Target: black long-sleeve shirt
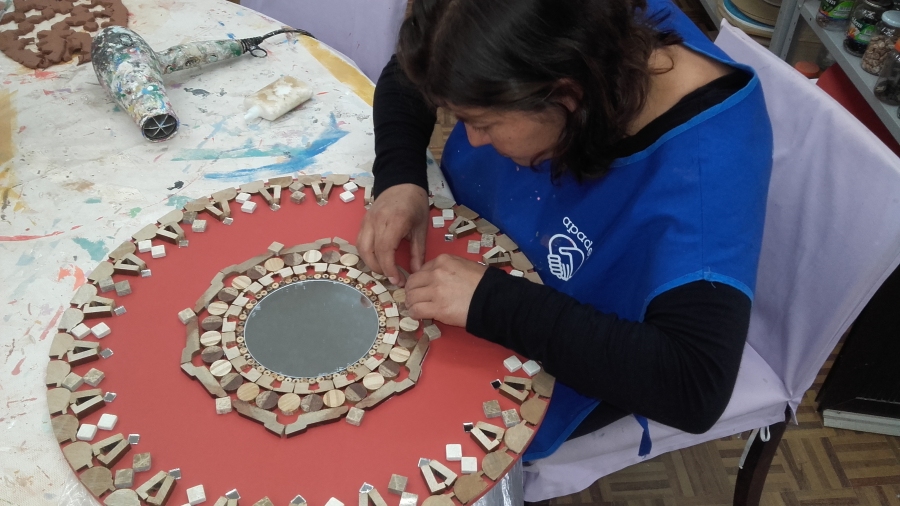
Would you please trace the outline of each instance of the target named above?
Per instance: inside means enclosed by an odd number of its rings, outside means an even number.
[[[583,421],[572,437],[586,434],[633,412],[687,432],[702,433],[709,429],[719,417],[730,399],[747,335],[751,302],[745,294],[731,286],[703,281],[692,282],[661,293],[650,302],[643,322],[632,322],[599,311],[549,287],[508,275],[497,269],[488,269],[478,286],[470,305],[466,328],[471,333],[541,362],[548,372],[583,395],[602,400],[600,406]],[[437,115],[409,82],[393,57],[376,83],[374,106],[375,146],[375,195],[396,184],[412,183],[427,189],[425,153]],[[750,76],[737,70],[694,91],[633,136],[623,139],[614,147],[619,158],[645,149],[667,132],[728,97],[746,84]]]

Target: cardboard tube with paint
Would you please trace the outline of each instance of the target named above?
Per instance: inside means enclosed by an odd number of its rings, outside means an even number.
[[[290,76],[283,76],[245,99],[245,105],[247,112],[244,118],[248,121],[261,117],[269,121],[273,121],[311,98],[312,90],[306,83]]]

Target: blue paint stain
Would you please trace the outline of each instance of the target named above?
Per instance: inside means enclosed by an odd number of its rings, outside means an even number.
[[[227,120],[228,119],[223,119],[218,122],[213,124],[213,129],[202,142],[198,144],[197,149],[187,151],[202,151],[203,146],[211,139],[213,139],[223,128]],[[176,158],[172,159],[181,161],[193,159],[216,160],[220,157],[214,153],[218,153],[214,150],[205,150],[212,153],[211,157],[197,158]]]
[[[220,21],[217,23],[221,26],[225,26],[223,22]]]
[[[234,34],[232,33],[227,33],[228,38],[234,40],[236,38]]]
[[[186,204],[192,200],[191,198],[185,196],[177,195],[170,195],[166,204],[168,206],[178,208],[183,208]]]
[[[319,137],[302,147],[298,147],[278,144],[262,149],[250,146],[249,142],[241,148],[227,151],[223,151],[208,149],[199,149],[185,150],[174,161],[195,160],[210,160],[261,157],[287,157],[286,161],[254,168],[249,168],[226,172],[205,174],[204,178],[214,180],[251,180],[263,173],[282,173],[300,170],[312,164],[315,157],[323,152],[349,133],[338,126],[335,116],[331,114],[329,126]]]
[[[92,197],[85,200],[85,203],[88,204],[100,203],[101,202],[101,198],[97,197]]]
[[[18,266],[25,266],[29,265],[34,261],[35,257],[33,254],[23,253],[19,258],[16,264]]]
[[[85,250],[87,251],[91,259],[95,261],[101,261],[105,259],[106,255],[105,256],[106,248],[103,240],[91,241],[85,238],[74,238],[73,241]]]

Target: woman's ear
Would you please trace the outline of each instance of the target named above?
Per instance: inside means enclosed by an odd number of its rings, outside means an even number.
[[[565,107],[569,112],[569,113],[573,113],[578,107],[579,103],[574,97],[566,95],[560,98],[559,103]]]
[[[574,112],[580,105],[581,100],[583,96],[583,91],[580,85],[570,78],[565,78],[557,81],[553,94],[555,97],[555,101],[567,109],[570,113]]]

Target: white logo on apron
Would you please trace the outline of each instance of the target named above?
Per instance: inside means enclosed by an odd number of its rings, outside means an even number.
[[[550,238],[549,245],[548,263],[551,273],[563,281],[568,281],[584,262],[585,256],[572,239],[563,234],[557,234]]]
[[[552,274],[564,281],[568,281],[579,269],[592,252],[592,241],[588,239],[568,217],[564,217],[563,223],[567,231],[580,241],[586,250],[586,254],[570,236],[563,234],[557,234],[551,237],[549,244],[548,265]]]

